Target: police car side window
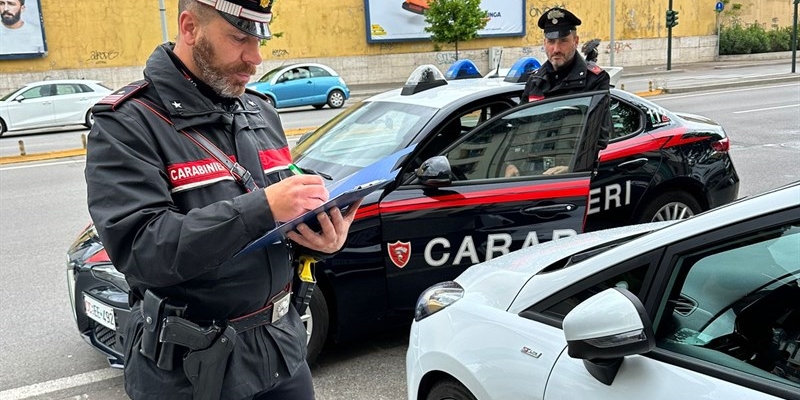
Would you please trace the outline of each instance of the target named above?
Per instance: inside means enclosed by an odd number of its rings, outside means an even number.
[[[800,221],[790,224],[738,235],[735,239],[722,240],[718,243],[704,243],[702,247],[685,251],[677,259],[668,298],[662,305],[656,335],[658,347],[762,378],[800,388]]]
[[[610,109],[611,111],[613,127],[613,132],[610,138],[612,140],[626,136],[639,131],[642,129],[642,117],[641,112],[631,105],[623,102],[616,98],[612,98]]]
[[[545,175],[555,167],[560,167],[562,172],[568,172],[578,144],[590,98],[586,97],[553,102],[527,107],[485,125],[449,152],[447,156],[455,178],[459,180],[472,180],[505,178],[518,175],[525,176],[534,176]],[[513,168],[515,175],[508,174]]]

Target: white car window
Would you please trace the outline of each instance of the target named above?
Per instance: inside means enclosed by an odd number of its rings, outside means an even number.
[[[26,99],[31,99],[50,96],[51,94],[50,89],[53,85],[41,85],[24,91],[21,95]]]
[[[729,240],[715,245],[711,244],[683,255],[677,260],[677,267],[672,278],[673,285],[658,329],[657,338],[660,347],[750,374],[800,387],[800,224],[792,224],[761,231],[752,235],[744,235],[733,242]]]

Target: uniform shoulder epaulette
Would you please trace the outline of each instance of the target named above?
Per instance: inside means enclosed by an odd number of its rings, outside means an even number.
[[[250,88],[245,88],[245,92],[248,94],[254,95],[264,100],[268,100],[268,96],[262,93]]]
[[[148,82],[144,80],[140,80],[131,83],[113,92],[97,102],[97,105],[109,107],[111,110],[115,110],[116,108],[148,85]]]
[[[600,66],[592,62],[591,62],[587,64],[587,70],[595,74],[595,75],[599,75],[603,70]]]

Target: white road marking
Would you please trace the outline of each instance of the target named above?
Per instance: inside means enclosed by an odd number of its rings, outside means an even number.
[[[756,86],[738,89],[725,90],[705,91],[700,93],[677,95],[666,95],[652,98],[657,102],[668,100],[688,98],[722,94],[733,93],[757,90],[762,91],[765,89],[774,88],[791,87],[800,85],[797,83],[792,83],[788,84],[763,86]]]
[[[30,385],[23,387],[7,390],[0,392],[0,399],[9,400],[20,400],[81,386],[95,383],[121,376],[123,372],[117,369],[107,368],[76,375]]]
[[[39,163],[33,164],[28,164],[13,166],[4,167],[0,167],[0,171],[12,170],[32,168],[40,167],[44,167],[56,165],[70,164],[79,163],[85,163],[85,159],[83,158],[77,160],[66,161],[48,162]]]
[[[800,104],[792,104],[790,105],[778,106],[774,107],[755,109],[740,111],[733,112],[733,114],[741,114],[745,113],[758,112],[772,110],[787,108],[794,107],[800,107]]]

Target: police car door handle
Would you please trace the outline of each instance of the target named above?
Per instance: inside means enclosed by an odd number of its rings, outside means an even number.
[[[551,216],[554,214],[564,212],[570,212],[575,210],[578,208],[575,204],[569,203],[564,204],[554,204],[542,206],[537,206],[525,208],[521,210],[522,214],[527,215],[539,215],[543,214]]]
[[[639,158],[634,160],[633,160],[622,163],[615,167],[616,170],[624,170],[631,171],[639,168],[647,164],[648,160],[647,158]]]

